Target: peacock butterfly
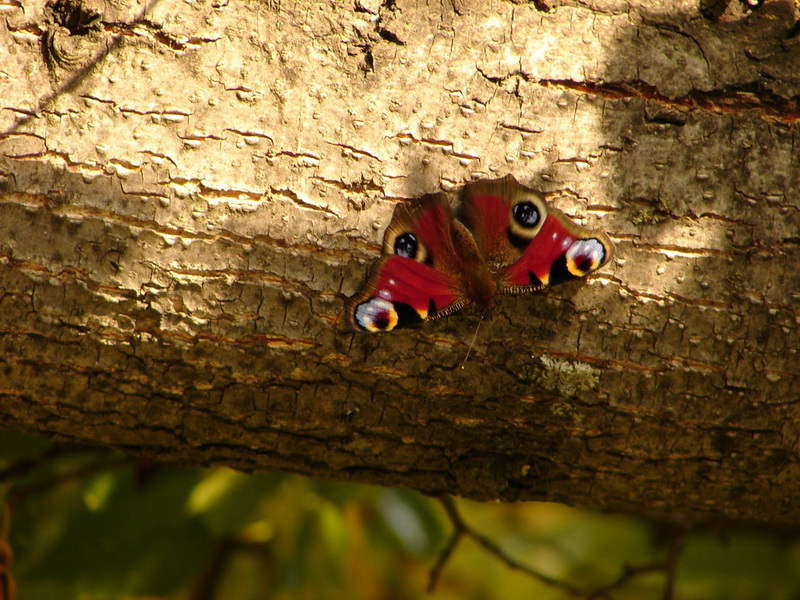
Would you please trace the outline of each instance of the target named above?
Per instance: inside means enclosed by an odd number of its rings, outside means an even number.
[[[425,320],[446,316],[473,302],[488,309],[497,293],[514,294],[533,291],[585,275],[600,268],[610,260],[614,247],[606,232],[587,229],[575,223],[560,211],[547,205],[542,195],[518,183],[513,176],[467,184],[462,190],[460,219],[456,220],[445,193],[428,194],[413,202],[398,204],[383,240],[383,255],[374,265],[364,288],[346,301],[346,325],[355,330],[375,332],[416,325]]]

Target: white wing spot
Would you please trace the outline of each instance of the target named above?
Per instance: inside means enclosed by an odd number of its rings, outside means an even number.
[[[574,261],[584,259],[588,259],[591,264],[590,270],[596,268],[603,259],[605,250],[603,245],[597,239],[588,239],[586,240],[578,240],[566,251],[566,258],[570,261]]]
[[[392,304],[382,298],[374,297],[369,300],[360,304],[355,311],[355,320],[361,327],[370,331],[387,330],[394,328],[397,323],[397,315]]]

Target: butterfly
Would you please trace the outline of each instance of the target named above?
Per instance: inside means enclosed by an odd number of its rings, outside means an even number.
[[[559,210],[548,205],[541,194],[518,183],[512,175],[503,178],[469,183],[462,189],[459,220],[454,215],[445,193],[428,194],[414,201],[397,205],[383,240],[383,255],[374,265],[363,289],[345,302],[345,321],[349,328],[360,331],[379,332],[417,325],[423,321],[450,315],[473,301],[482,308],[490,308],[496,294],[516,294],[534,291],[589,274],[606,264],[613,254],[614,246],[606,232],[587,229],[575,223]]]

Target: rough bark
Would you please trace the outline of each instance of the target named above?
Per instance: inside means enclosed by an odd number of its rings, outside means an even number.
[[[797,139],[800,51],[795,4],[776,0],[748,13],[740,2],[502,1],[206,2],[4,2],[0,58],[0,424],[64,439],[109,444],[165,461],[287,471],[487,499],[538,499],[635,512],[711,513],[745,519],[800,522],[798,302],[800,251]],[[587,225],[606,229],[618,245],[618,258],[586,283],[569,284],[538,295],[502,298],[481,330],[468,361],[463,362],[479,316],[470,310],[414,330],[373,337],[343,331],[342,299],[360,287],[396,201],[506,173],[548,193],[552,202]]]

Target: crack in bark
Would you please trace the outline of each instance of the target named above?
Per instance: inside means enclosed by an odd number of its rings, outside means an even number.
[[[358,183],[349,183],[338,180],[329,179],[318,176],[311,176],[310,179],[341,190],[361,194],[361,193],[376,192],[384,194],[384,187],[376,184],[372,181],[363,180]]]
[[[477,65],[476,70],[482,78],[498,86],[511,79],[518,79],[547,88],[557,88],[614,100],[637,99],[654,101],[660,105],[682,112],[688,112],[694,109],[721,114],[739,114],[756,111],[762,119],[790,124],[800,121],[800,105],[793,99],[788,99],[763,89],[757,82],[733,85],[713,90],[693,90],[685,96],[671,98],[660,92],[656,86],[639,79],[627,81],[611,82],[578,81],[567,79],[537,79],[520,68],[501,75],[490,75]],[[682,122],[675,122],[677,126]]]
[[[520,132],[526,134],[540,134],[544,132],[544,129],[533,129],[520,126],[516,125],[507,124],[507,123],[502,122],[498,124],[501,128]]]
[[[522,72],[515,72],[508,76],[520,75],[527,80],[546,87],[555,87],[615,100],[634,98],[654,101],[664,106],[684,112],[698,108],[707,112],[723,114],[738,114],[755,111],[764,119],[790,124],[800,120],[800,107],[794,100],[790,100],[764,90],[759,90],[753,85],[742,84],[709,91],[695,90],[682,97],[670,98],[658,91],[657,87],[640,80],[625,82],[605,82],[601,83],[546,79],[535,80]]]
[[[426,137],[420,138],[415,137],[412,133],[397,133],[390,138],[399,140],[402,143],[418,143],[441,149],[456,158],[472,160],[479,160],[480,156],[464,153],[454,152],[454,142],[447,140]]]
[[[737,254],[713,248],[695,247],[691,247],[674,244],[660,244],[645,242],[636,239],[633,243],[639,249],[651,252],[659,253],[671,258],[678,256],[690,258],[713,256],[729,259],[734,258]]]
[[[335,212],[325,207],[324,207],[310,203],[301,199],[297,193],[290,189],[282,189],[271,187],[270,192],[274,195],[286,198],[300,208],[324,213],[331,216],[338,217],[339,215]]]
[[[379,162],[383,162],[379,157],[367,151],[345,144],[333,142],[325,141],[326,144],[333,146],[338,147],[357,156],[365,156],[373,159]]]
[[[107,105],[121,114],[126,115],[148,116],[160,118],[173,122],[180,122],[194,114],[191,112],[172,107],[158,110],[140,110],[126,106],[120,106],[120,103],[116,101],[89,94],[80,95],[84,100],[96,102]]]
[[[270,143],[274,143],[274,139],[269,135],[263,132],[250,130],[246,131],[239,130],[231,128],[225,128],[224,131],[228,131],[237,135],[244,137],[245,139],[250,138],[257,138],[269,140]],[[224,139],[222,138],[211,138],[214,139]]]
[[[140,19],[131,23],[111,22],[103,23],[103,29],[107,32],[124,37],[144,37],[153,40],[175,52],[184,52],[198,49],[204,45],[217,42],[222,38],[207,38],[195,36],[175,36],[163,31],[163,26],[147,19]]]

